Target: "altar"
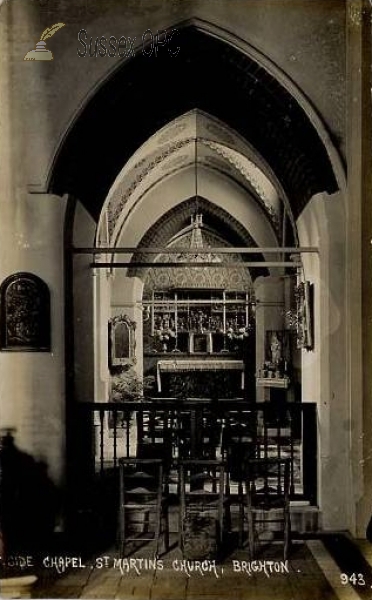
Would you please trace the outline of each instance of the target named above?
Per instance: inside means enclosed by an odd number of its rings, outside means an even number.
[[[244,364],[243,360],[225,359],[217,359],[179,358],[175,358],[158,360],[157,365],[157,383],[158,391],[162,392],[162,374],[167,373],[194,372],[200,372],[205,371],[209,372],[232,371],[238,371],[241,375],[241,389],[244,390]]]

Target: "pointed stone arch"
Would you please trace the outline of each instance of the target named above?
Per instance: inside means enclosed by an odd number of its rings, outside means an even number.
[[[59,149],[49,177],[48,191],[59,194],[69,193],[79,198],[90,213],[97,220],[105,197],[121,167],[149,136],[183,112],[198,108],[216,116],[246,138],[271,167],[279,179],[289,199],[295,218],[300,214],[311,197],[321,192],[334,193],[344,182],[343,170],[337,154],[323,125],[310,104],[306,102],[300,91],[273,65],[264,57],[237,38],[204,22],[190,21],[178,26],[177,42],[182,50],[175,58],[168,54],[159,55],[154,63],[140,53],[134,58],[125,62],[104,81],[87,102],[70,128]],[[224,100],[226,88],[231,97],[235,110]],[[141,119],[132,118],[141,113]]]

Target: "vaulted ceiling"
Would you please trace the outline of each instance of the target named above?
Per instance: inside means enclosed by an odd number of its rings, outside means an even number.
[[[134,153],[157,131],[181,115],[193,109],[199,109],[218,119],[239,134],[269,166],[289,202],[292,215],[296,219],[310,198],[316,193],[325,192],[332,193],[337,190],[337,184],[328,155],[317,131],[293,96],[264,68],[234,47],[193,27],[188,27],[178,31],[177,42],[180,50],[176,57],[164,52],[150,58],[140,53],[120,67],[100,88],[83,109],[67,135],[55,162],[49,191],[59,194],[70,193],[79,198],[94,218],[98,221],[105,198],[121,170]],[[226,168],[237,160],[233,149],[222,158],[221,148],[203,147],[205,161],[218,161],[219,169]],[[247,183],[247,177],[242,173],[249,165],[246,161],[239,173]]]
[[[226,125],[204,113],[194,110],[176,119],[161,129],[142,145],[123,167],[110,190],[101,212],[97,240],[97,244],[115,246],[136,207],[140,206],[144,214],[149,214],[144,199],[150,190],[156,186],[166,186],[170,189],[170,181],[186,170],[191,174],[191,188],[183,186],[185,196],[177,199],[182,202],[188,197],[188,192],[195,197],[205,190],[206,173],[213,171],[227,180],[232,181],[244,191],[246,204],[255,203],[255,212],[260,211],[262,219],[275,236],[268,239],[268,243],[280,244],[282,232],[282,223],[284,212],[293,221],[290,206],[285,196],[278,191],[279,186],[274,177],[272,182],[265,166],[258,166],[262,162],[245,141]],[[255,232],[249,232],[252,241],[249,245],[255,245]],[[178,184],[177,195],[183,184]],[[221,222],[226,221],[227,212]],[[229,198],[235,191],[231,189]],[[166,194],[164,189],[163,198]]]

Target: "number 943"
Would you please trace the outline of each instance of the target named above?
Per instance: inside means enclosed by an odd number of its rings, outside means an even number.
[[[346,585],[349,583],[355,586],[365,586],[366,584],[363,574],[359,573],[353,573],[349,575],[345,573],[341,573],[340,576],[341,584]]]

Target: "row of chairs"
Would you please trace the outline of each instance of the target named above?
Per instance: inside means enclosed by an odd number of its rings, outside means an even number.
[[[222,546],[226,533],[231,531],[231,509],[235,503],[238,507],[239,544],[243,546],[243,537],[246,523],[249,553],[252,558],[256,551],[260,531],[264,525],[276,528],[281,525],[284,544],[284,560],[288,555],[290,540],[290,515],[289,504],[290,462],[288,458],[274,457],[250,458],[238,464],[232,464],[231,460],[213,459],[187,459],[178,461],[177,494],[179,502],[179,543],[182,550],[189,558],[205,558],[207,554],[216,553]],[[170,471],[169,464],[160,458],[136,458],[120,459],[120,511],[119,536],[122,556],[124,557],[128,543],[133,542],[132,549],[151,540],[155,541],[154,555],[159,556],[161,539],[166,553],[169,549],[169,485]]]
[[[297,424],[279,404],[270,411],[266,410],[261,412],[250,409],[239,409],[220,412],[215,408],[208,407],[201,409],[197,407],[184,409],[155,409],[140,412],[136,419],[138,447],[136,455],[146,458],[149,448],[151,453],[156,449],[154,457],[161,458],[166,462],[172,463],[191,458],[214,459],[223,457],[231,462],[230,455],[238,454],[238,464],[243,459],[265,456],[274,452],[279,456],[287,455],[293,457],[294,437]],[[293,493],[293,480],[292,476],[291,490]]]

